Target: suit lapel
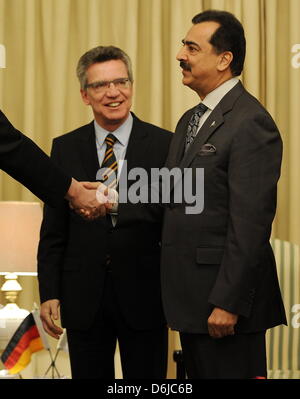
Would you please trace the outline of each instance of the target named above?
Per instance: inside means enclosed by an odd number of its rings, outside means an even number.
[[[149,159],[149,154],[146,153],[149,149],[149,139],[151,136],[147,130],[145,124],[132,114],[134,119],[133,120],[133,124],[128,143],[125,158],[127,164],[125,169],[124,164],[119,181],[124,183],[127,182],[120,187],[119,185],[119,195],[121,195],[121,190],[123,190],[123,194],[126,198],[128,194],[128,189],[130,185],[130,181],[128,181],[128,175],[130,171],[134,168],[141,167],[145,167],[145,160]],[[124,222],[132,217],[130,209],[124,209],[127,207],[127,203],[119,202],[118,214],[117,221],[117,225]],[[127,177],[125,174],[127,171]]]
[[[189,120],[193,112],[194,108],[185,114],[177,127],[168,159],[167,167],[170,168],[177,167],[181,169],[182,177],[185,168],[189,167],[193,160],[199,150],[219,128],[224,122],[224,115],[232,109],[236,100],[245,90],[241,82],[240,82],[230,90],[223,98],[213,111],[200,129],[195,139],[187,152],[183,155],[186,134]],[[174,188],[171,182],[171,192]]]
[[[87,175],[89,181],[95,181],[97,172],[100,168],[99,164],[95,139],[95,135],[94,122],[92,122],[85,126],[82,131],[79,140],[79,151],[82,162],[83,167]]]
[[[217,106],[200,129],[197,135],[192,144],[187,151],[179,163],[179,167],[183,169],[183,168],[188,167],[201,147],[206,143],[211,135],[223,124],[224,120],[222,110]]]
[[[145,128],[141,121],[133,114],[133,124],[126,152],[125,159],[127,162],[127,169],[128,173],[132,168],[134,168],[138,166],[142,166],[144,162],[143,160],[147,159],[146,153],[149,146],[148,140],[149,134],[145,129]]]

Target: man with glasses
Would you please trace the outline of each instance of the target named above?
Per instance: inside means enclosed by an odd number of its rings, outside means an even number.
[[[72,373],[72,378],[114,378],[114,357],[117,339],[119,344],[123,374],[123,378],[165,378],[167,361],[167,329],[161,305],[160,276],[160,239],[162,216],[162,210],[158,205],[125,203],[120,203],[111,215],[89,222],[70,212],[63,202],[60,208],[45,207],[38,256],[38,267],[41,302],[41,316],[45,330],[56,339],[63,331],[56,323],[60,312],[62,324],[67,330]],[[165,162],[171,136],[169,132],[139,120],[131,111],[133,88],[133,79],[130,59],[121,49],[112,46],[104,47],[100,46],[87,52],[80,58],[77,68],[83,102],[93,108],[94,121],[54,140],[52,151],[52,159],[67,172],[72,174],[80,181],[102,180],[105,186],[118,190],[118,180],[126,160],[128,172],[134,168],[143,168],[150,176],[151,168],[162,168]]]

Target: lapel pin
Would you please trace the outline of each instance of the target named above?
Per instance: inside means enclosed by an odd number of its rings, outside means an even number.
[[[217,122],[213,121],[210,126],[211,127],[213,127],[216,123]]]

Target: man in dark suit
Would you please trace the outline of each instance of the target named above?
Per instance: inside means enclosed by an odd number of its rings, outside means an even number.
[[[204,209],[197,214],[190,214],[185,203],[171,205],[166,209],[162,242],[162,291],[164,308],[168,324],[173,329],[179,331],[187,373],[189,378],[243,378],[266,377],[265,333],[267,329],[286,322],[285,312],[278,283],[275,261],[269,241],[272,223],[276,208],[276,187],[280,174],[282,143],[278,130],[272,118],[260,103],[247,92],[237,77],[242,73],[245,53],[245,41],[243,27],[231,13],[209,10],[194,16],[193,24],[183,41],[183,46],[177,56],[183,71],[183,82],[199,95],[202,104],[185,113],[179,121],[171,144],[167,161],[167,168],[191,168],[194,177],[197,169],[204,169],[204,180],[193,180],[190,191],[203,184],[204,196]]]
[[[123,374],[123,378],[165,378],[167,361],[167,328],[162,309],[160,283],[160,250],[161,228],[163,212],[157,205],[120,203],[114,213],[104,218],[89,222],[70,212],[66,203],[62,201],[61,206],[55,209],[45,206],[38,256],[38,272],[41,301],[41,317],[46,331],[56,339],[62,331],[55,321],[61,315],[62,325],[66,327],[73,378],[114,378],[114,357],[117,339],[119,344]],[[81,86],[81,93],[84,103],[92,107],[95,118],[93,122],[54,140],[51,157],[58,165],[81,181],[91,181],[99,176],[99,168],[109,159],[115,156],[118,166],[118,176],[123,170],[121,160],[127,161],[127,171],[142,167],[150,176],[151,168],[161,168],[165,162],[171,136],[169,132],[142,121],[130,112],[133,90],[133,80],[130,59],[123,51],[113,46],[105,47],[100,46],[85,53],[79,60],[77,73]],[[128,182],[129,189],[133,182]]]

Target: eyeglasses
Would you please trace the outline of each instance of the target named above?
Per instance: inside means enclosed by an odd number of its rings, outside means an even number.
[[[127,78],[120,78],[110,81],[100,81],[87,84],[85,86],[86,89],[89,88],[93,89],[96,93],[102,93],[109,89],[111,84],[113,84],[116,89],[120,90],[129,88],[131,85],[131,81]]]

